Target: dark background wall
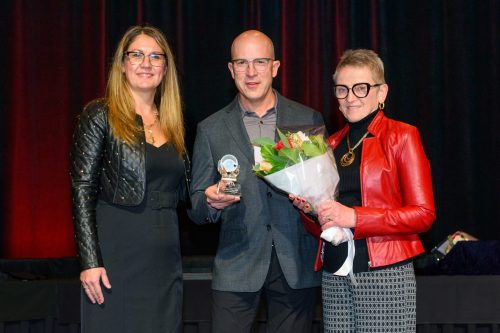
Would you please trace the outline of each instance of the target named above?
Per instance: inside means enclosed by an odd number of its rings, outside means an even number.
[[[69,148],[75,117],[87,102],[103,95],[109,62],[118,40],[128,27],[135,24],[150,23],[164,31],[175,52],[185,106],[188,147],[193,144],[197,123],[229,102],[236,92],[227,69],[231,42],[243,29],[258,28],[268,34],[274,41],[281,68],[274,86],[286,96],[311,106],[322,112],[330,132],[339,129],[343,121],[331,92],[331,76],[340,55],[347,48],[371,48],[376,50],[385,62],[386,78],[390,88],[386,109],[388,116],[418,126],[432,167],[437,219],[431,230],[422,236],[427,250],[456,230],[463,230],[483,239],[500,239],[500,218],[496,208],[499,184],[498,95],[500,76],[500,30],[499,25],[500,1],[494,0],[422,0],[319,0],[315,1],[283,0],[218,0],[123,1],[10,0],[2,2],[0,13],[0,106],[0,209],[0,257],[19,258],[73,256],[74,252],[68,167]],[[183,254],[213,253],[217,240],[217,226],[199,227],[193,225],[183,216],[182,221]]]

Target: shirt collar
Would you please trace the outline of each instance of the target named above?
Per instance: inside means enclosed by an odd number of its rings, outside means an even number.
[[[277,112],[278,97],[275,91],[273,89],[273,92],[275,96],[275,104],[270,109],[266,111],[262,117],[265,117]],[[241,102],[239,94],[238,95],[238,103],[242,116],[254,116],[256,115],[255,112],[251,111],[245,110]]]

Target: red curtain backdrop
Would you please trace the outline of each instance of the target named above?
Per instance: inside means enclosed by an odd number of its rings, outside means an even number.
[[[13,1],[11,9],[8,50],[10,54],[6,91],[8,110],[6,155],[4,199],[6,207],[3,234],[4,257],[12,258],[69,256],[75,254],[71,219],[71,201],[69,181],[69,147],[75,114],[84,102],[103,94],[105,81],[106,50],[105,7],[86,2],[77,5],[70,1]],[[89,16],[83,13],[96,13]]]
[[[371,48],[378,51],[385,63],[387,80],[390,87],[386,110],[391,117],[417,125],[432,166],[438,218],[432,229],[422,237],[428,249],[459,228],[483,239],[500,239],[499,215],[496,206],[499,185],[498,168],[498,106],[500,29],[498,25],[499,2],[495,0],[416,1],[336,0],[223,0],[219,1],[147,0],[74,0],[11,0],[2,2],[0,14],[0,35],[4,48],[0,55],[0,98],[4,110],[0,114],[0,153],[1,257],[14,258],[59,257],[75,255],[71,216],[71,202],[69,178],[69,150],[75,118],[87,102],[104,94],[107,70],[112,54],[121,35],[130,25],[148,23],[164,30],[176,56],[185,107],[188,148],[193,144],[197,122],[224,106],[234,97],[236,90],[227,69],[231,41],[242,31],[252,28],[260,29],[272,37],[281,66],[275,85],[282,94],[321,111],[330,133],[340,128],[344,122],[331,92],[333,71],[342,52],[347,48]],[[217,238],[216,230],[194,226],[188,221],[182,221],[183,253],[213,251]]]
[[[345,1],[317,1],[281,0],[281,27],[280,32],[281,54],[281,92],[286,96],[295,96],[308,105],[323,112],[326,121],[330,128],[338,128],[344,123],[340,113],[333,111],[331,96],[332,78],[336,63],[343,51],[348,48],[349,44],[347,37],[349,33],[348,16],[349,3]]]

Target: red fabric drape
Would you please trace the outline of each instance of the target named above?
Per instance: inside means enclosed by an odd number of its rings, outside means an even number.
[[[83,102],[103,94],[106,61],[103,24],[104,8],[90,2],[84,2],[81,13],[73,2],[59,1],[53,2],[16,1],[14,8],[12,58],[9,80],[10,112],[8,116],[9,129],[6,166],[7,186],[5,190],[6,210],[3,247],[5,256],[13,258],[70,256],[75,254],[71,218],[71,201],[69,181],[69,146],[76,110],[70,110],[69,105],[83,106]],[[72,22],[80,22],[80,26],[75,27]],[[91,56],[81,56],[85,53]]]
[[[444,3],[428,1],[319,0],[315,1],[293,0],[196,1],[50,0],[40,1],[12,0],[3,2],[0,12],[0,36],[5,46],[0,55],[0,98],[4,98],[4,112],[0,114],[0,138],[6,142],[0,146],[1,200],[3,217],[0,221],[0,256],[12,258],[68,256],[74,254],[68,167],[71,136],[76,116],[88,101],[104,95],[107,69],[119,38],[129,26],[139,23],[149,23],[163,29],[176,55],[185,107],[188,148],[194,140],[197,123],[232,100],[236,91],[227,68],[230,46],[234,37],[246,29],[259,28],[273,38],[281,66],[275,86],[286,96],[314,108],[323,113],[329,131],[333,132],[343,126],[344,120],[332,95],[332,75],[340,55],[347,48],[374,48],[384,61],[390,91],[386,105],[387,115],[418,126],[432,166],[438,219],[430,232],[423,235],[433,245],[460,228],[483,239],[498,238],[499,228],[495,202],[498,190],[497,172],[498,158],[490,149],[498,137],[494,120],[498,113],[499,51],[498,1],[458,0]],[[195,246],[207,240],[206,227],[198,232],[203,235],[191,243]],[[189,237],[195,227],[191,225]]]
[[[69,149],[75,116],[88,101],[104,95],[107,66],[115,45],[108,41],[110,34],[124,33],[116,25],[151,23],[173,14],[153,12],[158,6],[157,2],[141,1],[134,3],[92,1],[70,2],[53,0],[41,3],[29,1],[16,1],[13,11],[15,25],[13,31],[11,89],[8,93],[11,97],[9,121],[11,130],[7,164],[8,185],[5,192],[7,210],[4,227],[3,255],[10,258],[71,256],[75,254],[72,228],[69,175]],[[286,96],[313,107],[332,119],[334,124],[342,123],[342,117],[331,106],[331,96],[324,91],[330,91],[331,79],[324,80],[324,70],[331,78],[332,65],[336,60],[323,57],[325,47],[332,48],[335,55],[339,55],[346,45],[345,31],[347,19],[345,1],[323,2],[292,0],[280,0],[273,5],[257,0],[248,0],[242,4],[244,26],[234,29],[240,32],[248,28],[267,29],[263,21],[267,20],[267,28],[279,29],[279,40],[274,41],[280,48],[282,66],[280,72],[281,92]],[[194,27],[183,20],[206,13],[210,6],[201,13],[193,11],[200,7],[174,2],[168,6],[175,14],[175,31],[177,54],[183,58],[178,60],[181,73],[189,71],[192,42],[184,40],[192,30],[202,32],[206,30],[205,26]],[[280,17],[276,22],[268,16],[270,12]],[[188,38],[204,38],[198,34]],[[199,55],[195,55],[195,66],[199,60]],[[27,53],[33,55],[29,57],[18,56]],[[205,17],[199,17],[199,23],[204,22]],[[328,40],[326,36],[335,36],[334,40]],[[329,16],[319,14],[331,12]]]
[[[338,106],[331,95],[332,77],[336,63],[348,45],[349,27],[348,2],[339,0],[329,2],[317,1],[281,0],[281,11],[282,15],[281,28],[281,90],[284,95],[302,102],[323,113],[326,122],[334,128],[339,128],[344,122],[343,116],[336,110]],[[332,55],[326,59],[325,55]]]

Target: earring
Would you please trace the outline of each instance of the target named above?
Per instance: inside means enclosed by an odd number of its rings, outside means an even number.
[[[383,110],[385,107],[385,103],[383,102],[381,103],[379,103],[378,106],[380,110]]]

